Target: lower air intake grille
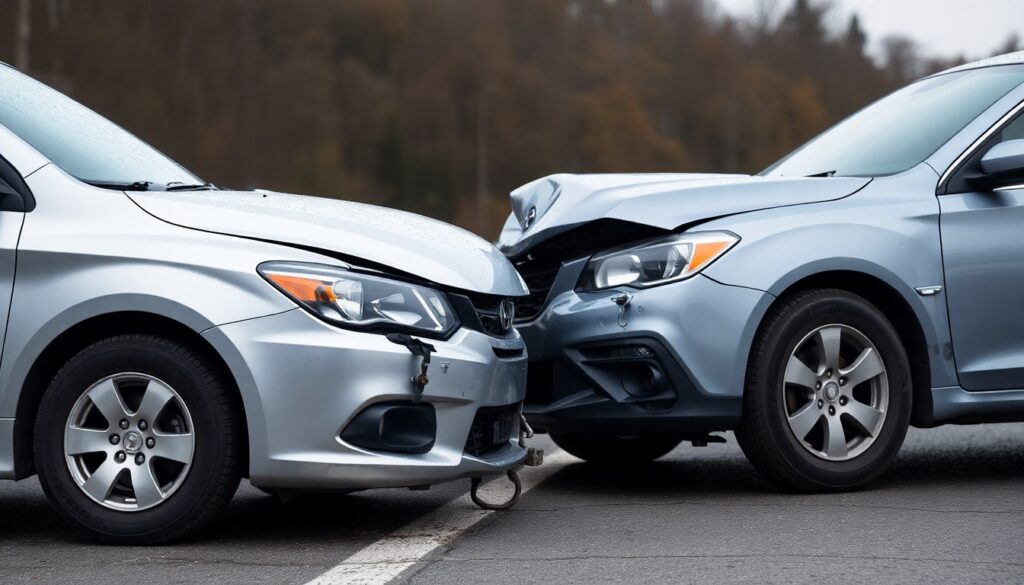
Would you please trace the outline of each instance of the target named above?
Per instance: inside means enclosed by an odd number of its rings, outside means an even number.
[[[465,449],[466,453],[477,457],[484,456],[497,451],[506,446],[511,439],[516,428],[516,420],[519,415],[520,403],[496,407],[484,407],[479,409],[471,427]]]

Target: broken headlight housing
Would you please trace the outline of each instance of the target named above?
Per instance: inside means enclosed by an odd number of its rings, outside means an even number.
[[[402,331],[430,337],[445,337],[458,326],[458,321],[444,293],[435,289],[382,276],[357,272],[347,268],[292,262],[265,262],[258,267],[258,272],[280,291],[314,315],[338,326],[371,331]]]
[[[681,280],[691,277],[723,255],[739,241],[739,237],[729,232],[699,232],[690,234],[682,234],[595,254],[587,264],[576,287],[578,291],[594,291],[620,287],[644,288]]]

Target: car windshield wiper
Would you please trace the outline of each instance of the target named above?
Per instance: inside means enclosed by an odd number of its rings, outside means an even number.
[[[111,189],[129,191],[149,191],[154,184],[149,181],[119,182],[111,181],[83,181],[86,183],[93,186],[106,189]]]
[[[832,177],[836,175],[837,170],[830,170],[821,172],[807,175],[805,175],[805,178],[823,178]]]
[[[204,190],[216,190],[216,187],[212,183],[206,182],[198,184],[188,184],[181,182],[170,182],[165,185],[165,190],[170,191]]]

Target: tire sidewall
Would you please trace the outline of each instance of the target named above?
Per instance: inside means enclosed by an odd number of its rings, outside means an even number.
[[[44,489],[73,523],[102,537],[123,538],[138,537],[141,543],[158,534],[174,532],[174,527],[193,517],[214,491],[215,483],[228,456],[229,442],[220,428],[215,404],[211,398],[210,380],[176,345],[149,341],[100,343],[85,350],[70,361],[55,378],[43,399],[36,425],[36,449],[37,467]],[[139,511],[119,511],[105,508],[87,496],[72,478],[64,454],[64,433],[69,414],[83,393],[97,382],[112,375],[127,372],[148,374],[164,382],[176,391],[187,407],[192,419],[195,449],[192,464],[181,486],[165,501],[150,509]]]
[[[892,326],[873,305],[854,295],[836,292],[796,307],[777,322],[769,337],[763,357],[766,361],[757,402],[772,438],[784,462],[808,482],[826,487],[857,487],[880,475],[895,456],[903,442],[910,421],[912,392],[909,363],[900,338]],[[886,417],[878,437],[863,453],[848,461],[829,461],[816,456],[805,449],[789,428],[784,403],[783,382],[786,364],[797,345],[809,333],[820,327],[832,324],[841,324],[855,328],[867,337],[878,351],[887,372],[889,388]]]

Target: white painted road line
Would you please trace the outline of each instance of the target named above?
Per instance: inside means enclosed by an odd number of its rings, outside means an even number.
[[[495,512],[478,508],[467,493],[353,554],[338,565],[311,581],[306,585],[333,585],[340,584],[353,585],[386,584],[438,548],[454,541],[468,529]],[[523,468],[520,473],[523,495],[575,459],[563,451],[558,450],[547,454],[543,465],[536,468]]]

